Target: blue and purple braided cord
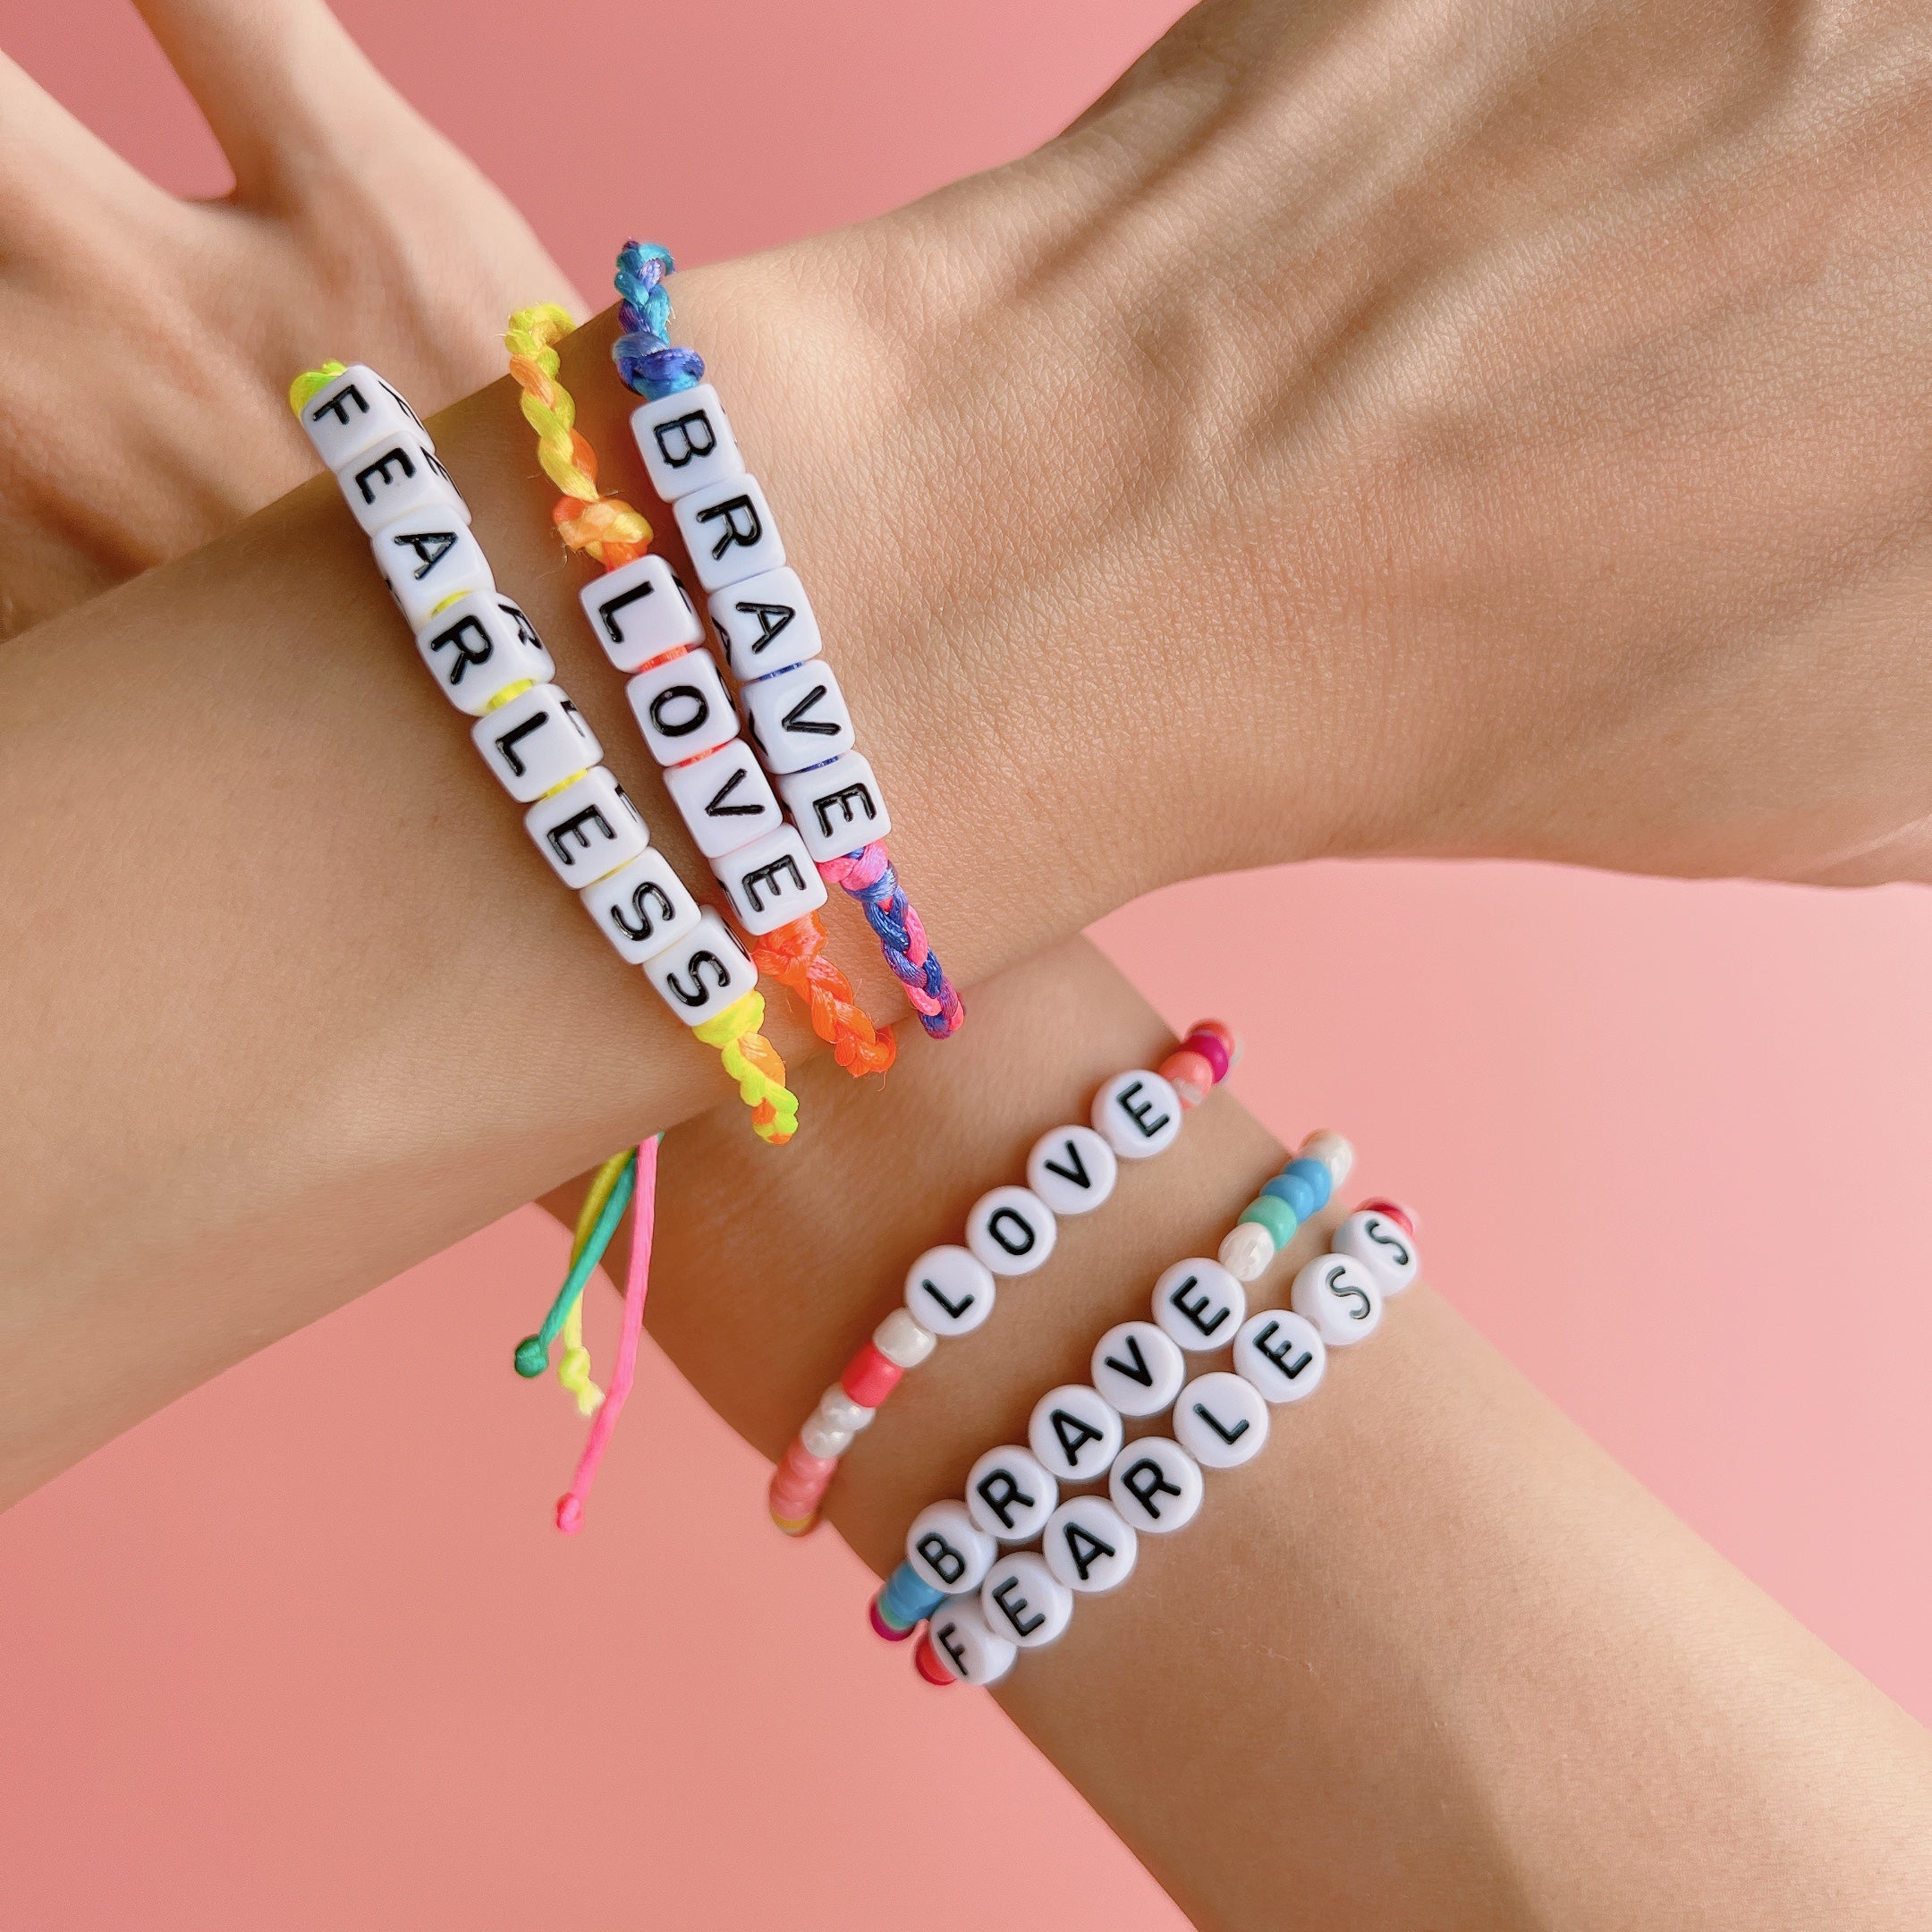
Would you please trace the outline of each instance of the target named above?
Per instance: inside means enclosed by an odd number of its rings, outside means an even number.
[[[818,865],[821,876],[857,901],[877,939],[886,962],[905,986],[909,1001],[929,1036],[943,1039],[957,1030],[965,1017],[960,998],[927,941],[921,921],[902,887],[883,842],[873,842],[856,852]],[[675,268],[672,254],[660,245],[631,241],[619,252],[614,281],[619,298],[620,335],[613,345],[613,359],[626,386],[653,401],[694,386],[703,379],[706,366],[697,351],[671,344],[665,337],[672,309],[662,281]]]

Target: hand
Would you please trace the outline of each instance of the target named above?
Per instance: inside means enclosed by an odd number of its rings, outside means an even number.
[[[9,344],[10,376],[0,396],[0,636],[10,635],[155,564],[203,545],[312,472],[313,459],[281,400],[292,372],[346,345],[395,375],[425,409],[437,408],[501,374],[500,318],[534,300],[573,301],[567,281],[498,191],[392,91],[318,0],[138,0],[143,15],[207,116],[235,174],[235,191],[219,202],[181,201],[142,178],[0,55],[0,326]]]

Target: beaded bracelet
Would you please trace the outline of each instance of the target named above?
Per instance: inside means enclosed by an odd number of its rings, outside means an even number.
[[[1119,1160],[1150,1158],[1172,1146],[1184,1117],[1229,1071],[1241,1054],[1237,1036],[1217,1021],[1199,1023],[1157,1072],[1128,1070],[1106,1081],[1092,1099],[1089,1125],[1060,1126],[1041,1136],[1028,1156],[1026,1186],[998,1186],[981,1197],[967,1216],[964,1245],[942,1245],[921,1253],[907,1273],[903,1303],[886,1317],[824,1395],[774,1470],[767,1498],[772,1520],[786,1535],[801,1536],[812,1530],[841,1457],[908,1370],[924,1361],[940,1340],[977,1330],[991,1315],[996,1294],[996,1277],[1028,1275],[1046,1262],[1056,1243],[1057,1218],[1097,1208],[1114,1191]]]
[[[685,588],[665,560],[648,554],[652,526],[630,503],[599,491],[596,452],[575,426],[575,402],[558,379],[557,341],[575,327],[566,310],[547,304],[513,314],[504,339],[524,417],[538,436],[539,461],[562,494],[552,518],[567,547],[590,555],[607,573],[579,593],[586,621],[613,664],[631,675],[627,691],[643,737],[694,840],[729,894],[756,967],[792,987],[804,1000],[814,1029],[853,1076],[887,1070],[896,1055],[894,1036],[863,1011],[847,978],[826,954],[826,934],[816,913],[827,894],[796,831],[784,823],[775,794],[738,735],[738,724]],[[660,861],[608,904],[606,934],[627,960],[649,957],[639,948],[666,946],[696,924],[699,910]]]
[[[631,241],[620,251],[614,278],[622,331],[612,354],[623,382],[647,401],[631,414],[632,430],[652,485],[674,513],[745,708],[749,736],[777,784],[802,845],[821,877],[857,900],[928,1035],[946,1038],[962,1024],[963,1010],[891,864],[886,843],[891,822],[870,765],[855,749],[852,720],[835,674],[822,660],[820,631],[757,479],[749,473],[700,355],[665,340],[672,309],[662,281],[675,267],[668,250]],[[724,877],[735,905],[743,913],[743,890]]]

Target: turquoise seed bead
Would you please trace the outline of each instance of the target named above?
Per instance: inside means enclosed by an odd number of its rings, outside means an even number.
[[[1263,1189],[1263,1194],[1284,1202],[1301,1220],[1305,1220],[1317,1212],[1320,1205],[1314,1186],[1305,1176],[1284,1171],[1269,1181]]]
[[[1325,1162],[1310,1158],[1297,1158],[1287,1165],[1284,1171],[1284,1177],[1301,1177],[1308,1181],[1316,1192],[1314,1211],[1318,1211],[1328,1203],[1334,1190],[1333,1175]]]
[[[1273,1196],[1264,1194],[1250,1203],[1239,1217],[1241,1222],[1259,1224],[1267,1230],[1279,1250],[1292,1239],[1299,1224],[1298,1218],[1286,1203]]]

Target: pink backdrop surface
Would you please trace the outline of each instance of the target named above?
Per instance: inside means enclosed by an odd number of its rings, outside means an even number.
[[[574,1923],[820,1928],[1178,1925],[1178,1914],[986,1700],[926,1693],[862,1626],[863,1575],[829,1537],[785,1546],[764,1521],[762,1469],[654,1355],[597,1499],[597,1532],[566,1545],[547,1526],[576,1427],[504,1373],[504,1351],[559,1265],[563,1235],[531,1209],[462,1244],[155,1419],[0,1520],[0,1921],[11,1929],[511,1927]],[[1717,1547],[1922,1719],[1932,1716],[1926,1606],[1932,1313],[1918,1232],[1932,1141],[1932,900],[1596,878],[1539,869],[1389,865],[1275,872],[1196,883],[1117,914],[1099,936],[1172,1020],[1223,1013],[1251,1042],[1234,1084],[1284,1138],[1326,1121],[1357,1138],[1363,1183],[1420,1203],[1433,1278],[1514,1360]],[[704,10],[590,0],[556,20],[580,51],[533,58],[527,12],[495,0],[356,1],[348,19],[390,76],[513,194],[585,289],[598,289],[613,239],[640,226],[700,260],[860,216],[1027,147],[1075,113],[1177,10],[1165,0],[985,0],[973,10],[882,0]],[[130,11],[103,0],[49,9],[0,0],[0,44],[134,160],[183,191],[222,188],[221,161]],[[589,129],[609,171],[573,166],[560,201],[549,131]],[[643,1437],[677,1450],[682,1486],[646,1493]]]

